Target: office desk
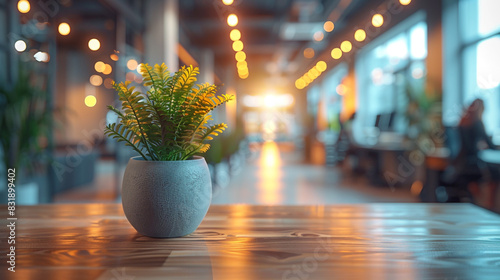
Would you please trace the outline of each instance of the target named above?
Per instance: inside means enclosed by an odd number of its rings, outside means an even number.
[[[490,164],[500,168],[500,150],[498,150],[486,149],[479,152],[479,158],[488,164]]]
[[[403,143],[383,142],[372,145],[357,143],[352,144],[353,148],[357,150],[359,157],[370,160],[366,174],[371,184],[375,185],[392,187],[399,186],[411,186],[414,180],[415,174],[415,166],[409,162],[409,153],[416,147],[409,143]],[[400,170],[404,170],[406,174],[401,174]]]
[[[83,204],[79,205],[48,205],[17,208],[16,245],[16,273],[7,271],[6,263],[7,243],[1,242],[1,266],[0,279],[111,279],[118,280],[145,279],[386,279],[486,279],[497,280],[500,274],[500,216],[470,204],[371,204],[324,206],[248,206],[244,205],[212,206],[198,230],[186,237],[171,239],[156,239],[139,235],[128,223],[119,204]],[[6,209],[2,214],[2,237],[6,236]]]

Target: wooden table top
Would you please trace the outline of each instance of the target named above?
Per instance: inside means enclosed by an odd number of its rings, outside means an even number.
[[[119,204],[81,204],[77,205],[47,205],[18,207],[16,234],[16,273],[7,271],[6,262],[7,211],[2,211],[2,236],[0,261],[2,265],[0,279],[108,279],[121,280],[144,279],[300,279],[443,279],[500,279],[500,216],[470,204],[371,204],[320,206],[250,206],[246,205],[212,206],[198,230],[186,237],[171,239],[158,239],[141,236],[129,225]]]

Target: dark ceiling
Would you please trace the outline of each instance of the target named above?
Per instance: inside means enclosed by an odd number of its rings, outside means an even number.
[[[235,28],[241,30],[242,36],[241,40],[245,45],[244,50],[247,54],[250,73],[258,73],[262,76],[285,77],[297,75],[301,68],[313,62],[315,58],[309,59],[304,58],[302,54],[305,48],[312,47],[318,54],[327,48],[331,39],[346,26],[346,23],[367,0],[235,0],[231,6],[225,6],[221,0],[184,0],[179,1],[181,33],[186,36],[184,43],[199,49],[209,49],[213,50],[217,67],[224,69],[235,66],[234,52],[231,47],[230,32],[233,28],[228,26],[226,22],[227,15],[234,13],[239,17],[239,23]],[[322,31],[323,23],[327,20],[332,20],[335,24],[335,30],[330,33],[325,33],[325,38],[318,42],[313,40],[313,34],[318,31]]]

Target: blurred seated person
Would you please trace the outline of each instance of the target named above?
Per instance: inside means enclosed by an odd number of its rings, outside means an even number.
[[[447,174],[447,181],[452,181],[465,180],[469,181],[469,188],[471,192],[477,194],[479,190],[477,181],[485,176],[490,179],[488,180],[489,199],[487,207],[493,208],[495,200],[498,182],[500,181],[500,172],[492,166],[488,165],[479,159],[478,154],[480,150],[487,149],[495,149],[495,146],[486,133],[484,125],[482,121],[482,115],[484,111],[484,102],[480,99],[475,99],[464,113],[460,121],[458,126],[460,133],[461,142],[460,149],[457,156],[452,160],[451,167]]]

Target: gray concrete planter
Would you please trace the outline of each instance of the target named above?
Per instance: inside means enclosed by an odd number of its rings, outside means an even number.
[[[203,157],[195,157],[191,160],[179,161],[146,161],[139,157],[132,157],[129,162],[125,171],[122,188],[122,202],[125,215],[132,226],[141,234],[152,237],[178,237],[192,233],[200,224],[207,212],[210,205],[212,194],[212,188],[209,170]]]

